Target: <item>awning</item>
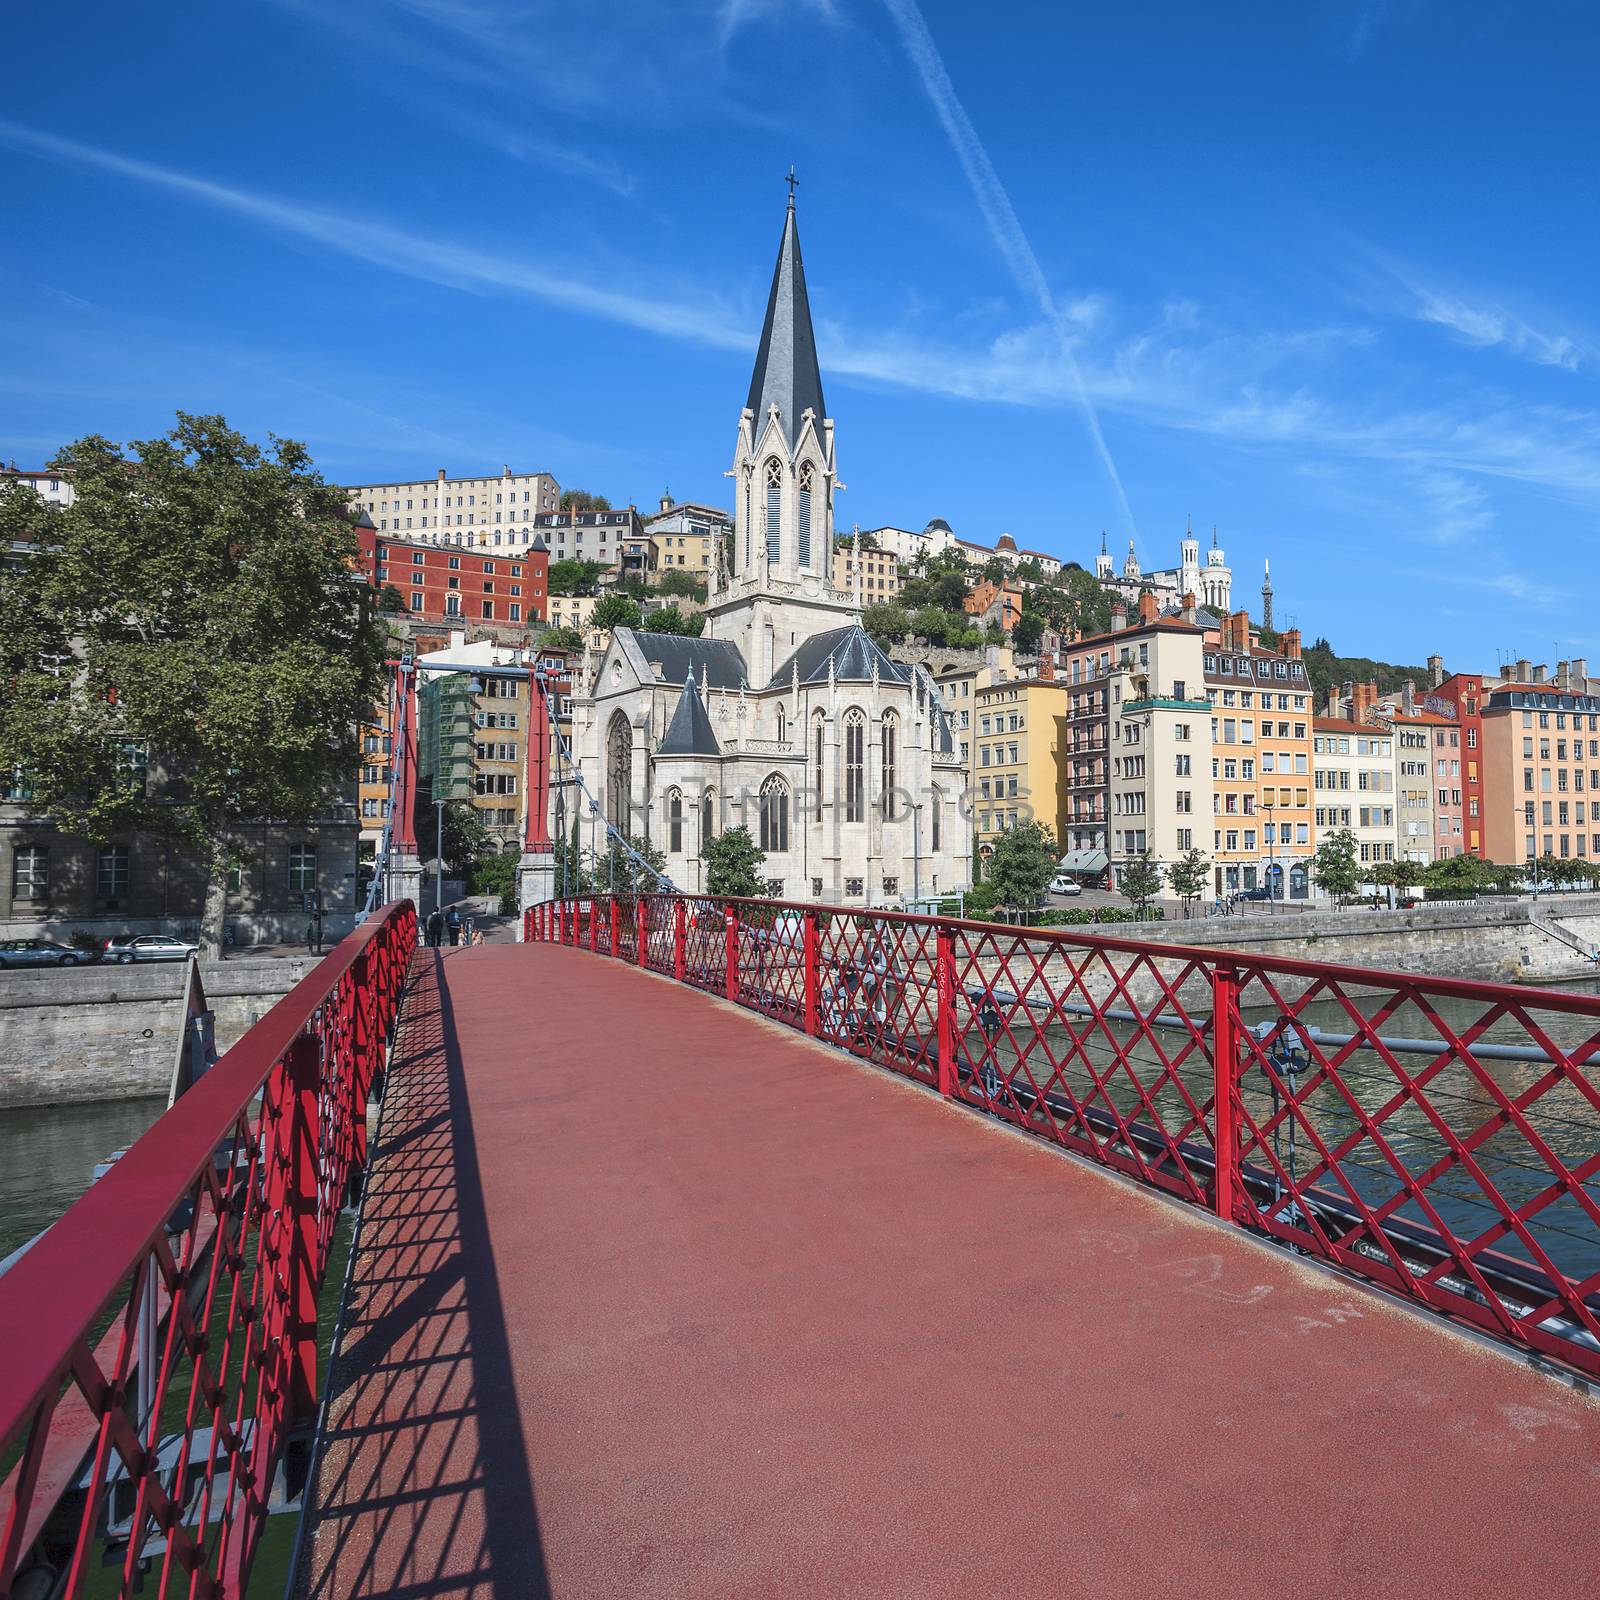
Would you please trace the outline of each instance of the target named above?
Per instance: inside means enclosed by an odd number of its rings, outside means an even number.
[[[1057,871],[1067,873],[1095,874],[1104,872],[1108,865],[1108,856],[1106,850],[1095,848],[1071,850],[1059,859]]]

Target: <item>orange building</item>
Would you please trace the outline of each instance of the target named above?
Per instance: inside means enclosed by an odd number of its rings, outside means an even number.
[[[1008,584],[1002,586],[982,578],[970,590],[964,602],[964,611],[984,622],[998,621],[1005,633],[1010,634],[1021,616],[1023,608],[1023,594],[1021,588]]]

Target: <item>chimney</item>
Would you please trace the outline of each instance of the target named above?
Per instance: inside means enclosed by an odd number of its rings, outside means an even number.
[[[1158,603],[1154,594],[1146,591],[1140,594],[1138,604],[1139,622],[1143,625],[1154,623],[1158,616]]]
[[[1184,622],[1193,625],[1196,621],[1196,615],[1197,603],[1196,596],[1191,592],[1185,591],[1182,596],[1181,603],[1181,618]]]
[[[1416,710],[1416,684],[1414,679],[1408,679],[1403,682],[1401,693],[1400,704],[1402,712],[1407,716],[1414,715]]]
[[[1546,681],[1546,668],[1544,664],[1540,664],[1533,667],[1532,672],[1532,682],[1536,684],[1544,684]]]
[[[1127,611],[1125,601],[1119,597],[1113,601],[1111,611],[1111,628],[1113,632],[1121,631],[1127,627]]]
[[[1588,675],[1586,658],[1574,658],[1571,663],[1571,675],[1574,685],[1581,692],[1587,692]]]
[[[1570,687],[1570,663],[1566,661],[1559,661],[1556,667],[1553,681],[1557,687],[1564,689]]]
[[[1430,686],[1436,688],[1442,685],[1445,677],[1444,666],[1442,655],[1432,654],[1427,659]]]
[[[1282,654],[1287,658],[1293,660],[1302,659],[1302,638],[1301,631],[1297,628],[1287,630],[1282,636],[1281,641]]]
[[[1526,658],[1519,658],[1515,665],[1516,680],[1525,683],[1532,681],[1532,662]]]
[[[512,470],[508,464],[503,464],[503,478],[508,479],[513,476]]]
[[[446,479],[447,476],[446,469],[440,468],[437,472],[437,478],[438,482],[443,483]]]
[[[1248,610],[1240,610],[1234,614],[1234,622],[1235,650],[1241,653],[1248,653],[1251,646],[1251,624]]]
[[[1500,681],[1503,683],[1508,683],[1513,680],[1514,668],[1512,664],[1508,663],[1502,665],[1500,669]]]

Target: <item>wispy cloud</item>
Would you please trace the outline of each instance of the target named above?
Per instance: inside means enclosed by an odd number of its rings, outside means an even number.
[[[1119,472],[1107,444],[1093,400],[1079,370],[1074,350],[1074,329],[1071,319],[1060,310],[1005,189],[950,80],[945,64],[915,0],[884,0],[888,10],[971,187],[992,238],[1018,286],[1045,319],[1059,351],[1062,368],[1129,533],[1135,532],[1135,522]]]
[[[725,46],[744,25],[796,9],[790,0],[721,0],[717,14],[717,34],[719,44]],[[838,22],[838,10],[834,0],[800,0],[800,8],[830,23]]]

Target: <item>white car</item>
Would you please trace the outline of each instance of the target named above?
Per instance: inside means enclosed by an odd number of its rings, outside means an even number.
[[[1060,873],[1053,878],[1049,890],[1051,894],[1071,897],[1081,895],[1082,888],[1077,880],[1066,874]]]
[[[170,936],[162,935],[146,935],[132,938],[107,941],[101,956],[101,961],[126,964],[138,961],[171,961],[184,960],[198,953],[198,945]]]

